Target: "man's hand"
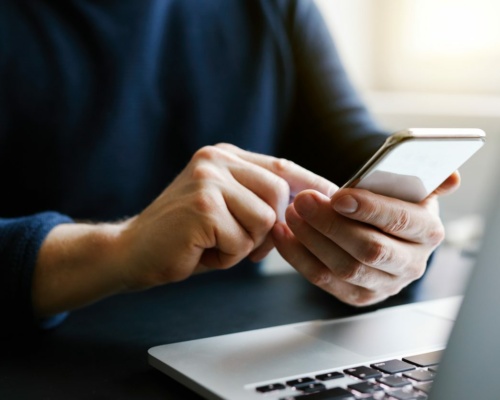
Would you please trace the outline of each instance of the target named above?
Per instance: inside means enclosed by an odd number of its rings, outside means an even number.
[[[323,194],[332,193],[336,187],[331,183],[289,161],[244,151],[232,145],[223,144],[203,148],[196,153],[189,164],[155,201],[139,215],[128,222],[122,236],[127,250],[124,262],[124,282],[131,290],[184,279],[197,272],[204,270],[229,268],[248,256],[255,261],[262,259],[274,247],[270,232],[279,216],[283,216],[288,205],[291,193],[313,187]]]
[[[276,247],[284,258],[311,282],[345,302],[357,306],[373,304],[395,294],[424,273],[430,255],[444,238],[444,230],[438,214],[438,196],[456,190],[460,181],[458,173],[454,173],[432,194],[418,205],[378,195],[359,189],[341,189],[330,198],[310,189],[298,194],[286,213],[286,223],[277,223],[273,231]]]
[[[81,306],[111,294],[128,290],[136,290],[184,279],[195,273],[209,269],[230,268],[247,256],[256,261],[262,259],[274,246],[270,233],[278,218],[283,218],[291,196],[308,188],[327,197],[337,189],[335,185],[289,161],[245,151],[227,143],[203,148],[196,152],[187,166],[169,186],[140,214],[118,224],[71,224],[58,226],[50,232],[40,251],[36,268],[33,295],[35,307],[41,316]]]

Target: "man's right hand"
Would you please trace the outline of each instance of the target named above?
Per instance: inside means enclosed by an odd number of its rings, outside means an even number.
[[[40,251],[35,273],[34,292],[35,306],[42,316],[84,305],[111,294],[128,290],[137,290],[184,279],[200,271],[229,268],[248,256],[254,261],[264,258],[274,245],[270,233],[277,219],[282,219],[291,197],[305,189],[314,189],[328,196],[338,189],[334,184],[289,161],[265,155],[245,151],[227,143],[205,147],[196,152],[187,166],[169,186],[140,214],[120,223],[95,225],[77,224],[59,225],[50,232]]]
[[[227,143],[203,148],[196,152],[187,166],[154,202],[139,215],[126,222],[126,228],[123,233],[127,257],[124,281],[129,289],[141,288],[184,279],[194,273],[209,269],[222,269],[232,267],[247,256],[256,261],[264,258],[273,247],[270,232],[278,218],[282,218],[292,196],[303,188],[313,187],[326,194],[335,191],[335,185],[289,161],[245,151]]]

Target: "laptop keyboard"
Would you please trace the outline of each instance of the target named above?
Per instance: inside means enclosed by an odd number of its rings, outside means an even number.
[[[423,400],[427,399],[433,381],[437,371],[437,366],[442,355],[442,350],[428,353],[366,365],[362,365],[342,370],[336,370],[316,375],[312,375],[255,387],[256,391],[263,394],[263,398],[269,398],[268,394],[279,400],[355,400],[359,399],[368,400]]]

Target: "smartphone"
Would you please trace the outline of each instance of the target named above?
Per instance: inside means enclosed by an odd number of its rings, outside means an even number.
[[[374,155],[343,187],[367,189],[375,193],[417,203],[423,200],[439,186],[466,161],[484,145],[486,136],[481,129],[414,128],[397,132],[391,135]]]

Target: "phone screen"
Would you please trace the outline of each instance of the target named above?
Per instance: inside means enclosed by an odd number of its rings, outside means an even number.
[[[444,139],[414,138],[400,143],[387,150],[373,164],[352,186],[369,190],[379,194],[414,202],[420,202],[432,192],[482,146],[484,142],[480,140],[454,139]]]

